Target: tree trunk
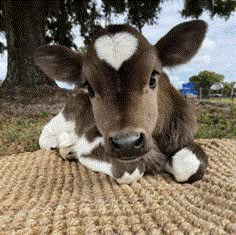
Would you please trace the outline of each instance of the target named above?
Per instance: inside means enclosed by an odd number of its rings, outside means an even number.
[[[4,81],[2,86],[6,88],[17,87],[35,87],[41,85],[55,86],[55,82],[47,78],[35,65],[32,58],[33,53],[37,47],[46,44],[45,28],[46,16],[46,2],[36,0],[26,1],[3,0],[3,14],[5,25],[8,55],[8,66],[6,79]]]

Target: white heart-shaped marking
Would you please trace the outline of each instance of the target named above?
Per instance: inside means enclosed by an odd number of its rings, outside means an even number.
[[[134,54],[137,49],[138,45],[138,39],[131,34],[127,32],[121,32],[115,34],[111,36],[105,35],[98,38],[95,42],[95,47],[97,55],[101,60],[103,60],[113,67],[117,70],[120,68],[124,61],[128,60]]]

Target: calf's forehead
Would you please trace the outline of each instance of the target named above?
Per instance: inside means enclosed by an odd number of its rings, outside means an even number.
[[[134,55],[138,48],[138,38],[136,37],[132,34],[128,32],[119,32],[112,35],[105,35],[101,36],[95,40],[94,45],[94,46],[98,59],[103,60],[112,67],[116,70],[119,70],[122,64],[129,59]]]
[[[99,60],[104,62],[112,68],[117,71],[121,68],[124,62],[131,59],[134,55],[139,53],[145,49],[151,46],[147,40],[137,30],[130,26],[126,25],[113,25],[98,32],[93,41],[88,49],[88,56],[93,60]]]
[[[151,45],[140,33],[130,26],[121,26],[117,25],[103,30],[96,35],[92,43],[88,49],[88,52],[83,65],[83,73],[85,77],[88,80],[93,83],[90,79],[95,80],[96,84],[98,79],[100,83],[109,81],[109,79],[122,81],[122,83],[126,83],[129,79],[133,81],[135,77],[140,77],[144,74],[149,74],[154,65],[158,60],[156,51],[154,46]],[[160,71],[160,68],[156,69]],[[159,62],[159,66],[161,66]]]

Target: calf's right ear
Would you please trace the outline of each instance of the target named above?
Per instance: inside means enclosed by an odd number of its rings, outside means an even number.
[[[83,60],[82,55],[78,53],[73,51],[67,47],[55,45],[56,46],[44,46],[37,48],[33,55],[33,58],[35,62],[46,75],[50,78],[54,80],[62,81],[70,83],[77,84],[82,82],[81,73],[82,66]]]

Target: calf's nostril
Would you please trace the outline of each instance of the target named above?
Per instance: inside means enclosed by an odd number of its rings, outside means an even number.
[[[140,135],[138,139],[136,140],[134,145],[136,149],[137,148],[138,149],[143,147],[144,145],[144,134],[142,133],[140,133]]]
[[[110,142],[113,149],[116,150],[120,148],[119,144],[116,142],[115,138],[110,138]]]
[[[112,148],[112,149],[117,151],[124,150],[130,151],[136,149],[141,149],[144,145],[145,139],[145,135],[142,133],[133,133],[129,134],[130,133],[122,135],[111,137],[109,139],[110,144]]]

